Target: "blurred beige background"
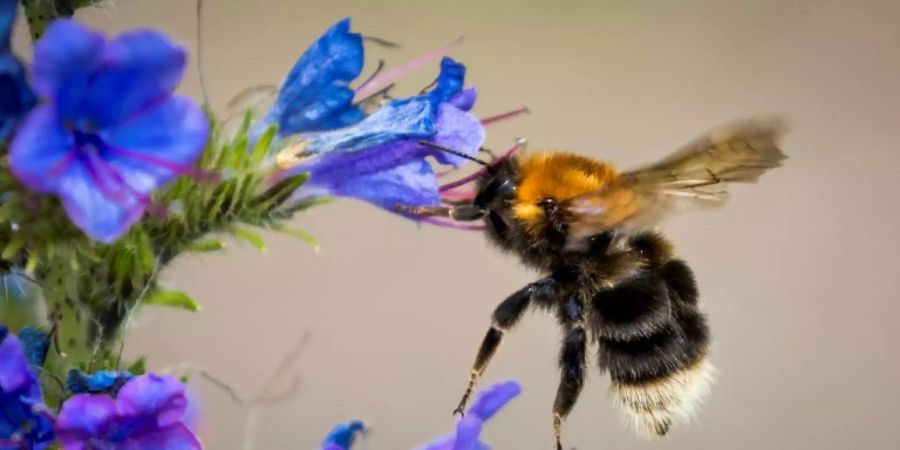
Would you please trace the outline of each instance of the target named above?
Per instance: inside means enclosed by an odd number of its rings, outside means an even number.
[[[205,0],[204,69],[212,102],[220,112],[235,93],[253,84],[278,83],[303,49],[335,20],[351,15],[356,30],[405,44],[399,51],[370,48],[369,64],[382,57],[395,66],[464,34],[468,40],[454,55],[469,65],[469,80],[482,93],[476,111],[484,116],[527,104],[531,116],[490,128],[488,144],[505,148],[517,136],[527,136],[532,147],[556,147],[576,151],[628,167],[658,158],[695,136],[723,122],[758,113],[786,113],[795,128],[785,142],[789,163],[754,187],[737,186],[732,204],[720,213],[684,215],[665,227],[696,271],[714,334],[714,357],[721,374],[696,423],[659,442],[642,442],[625,429],[606,395],[607,381],[592,367],[586,390],[565,428],[566,445],[581,449],[900,449],[897,424],[900,419],[900,299],[898,295],[898,168],[900,164],[900,2],[888,1],[688,1],[674,2],[350,1]],[[270,235],[268,254],[237,243],[225,253],[182,258],[164,278],[194,295],[206,309],[198,315],[155,309],[145,310],[127,342],[128,354],[151,353],[154,368],[189,362],[204,367],[248,395],[256,391],[306,329],[314,338],[293,369],[301,376],[300,389],[291,401],[259,411],[254,449],[314,449],[334,422],[359,416],[371,421],[375,430],[366,448],[388,450],[408,449],[446,431],[492,309],[504,297],[536,276],[492,250],[478,234],[418,227],[364,204],[347,200],[309,212],[295,222],[321,239],[320,254],[294,239]],[[510,336],[487,373],[485,382],[515,377],[524,384],[525,394],[487,426],[486,437],[497,449],[552,449],[550,410],[557,383],[558,332],[551,317],[533,314]],[[184,0],[120,0],[104,11],[85,11],[79,17],[112,32],[136,26],[160,26],[187,45],[195,44],[194,2]],[[197,379],[206,403],[205,438],[209,449],[242,449],[246,409]],[[428,83],[436,73],[434,65],[405,79],[398,92],[413,92]],[[185,93],[200,95],[194,65],[182,85]]]

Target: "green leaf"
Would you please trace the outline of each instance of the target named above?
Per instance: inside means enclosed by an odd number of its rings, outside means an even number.
[[[268,154],[271,143],[275,136],[278,128],[273,124],[268,127],[255,144],[253,149],[246,161],[246,168],[254,168],[259,166]]]
[[[278,206],[283,202],[295,191],[306,182],[309,177],[309,173],[301,173],[281,181],[265,192],[260,197],[260,202],[257,207],[264,212]]]
[[[144,304],[159,305],[178,308],[194,312],[199,312],[201,308],[189,295],[181,291],[157,290],[147,296],[143,301]]]
[[[27,242],[27,241],[22,233],[15,233],[5,247],[0,255],[0,259],[9,260],[13,259]]]
[[[137,238],[136,249],[142,271],[149,273],[153,271],[155,266],[155,257],[153,248],[149,236],[145,230],[136,227],[135,231]]]
[[[207,216],[207,220],[211,222],[215,220],[219,215],[221,208],[235,186],[235,181],[231,179],[219,186],[221,190],[214,203],[208,212]]]
[[[204,240],[193,242],[187,246],[187,250],[193,252],[212,252],[224,249],[226,247],[226,243],[220,240],[211,239]]]
[[[255,231],[245,227],[234,226],[231,231],[234,236],[243,240],[253,245],[261,251],[267,251],[265,242],[261,235]]]
[[[305,242],[309,245],[312,246],[315,252],[319,252],[320,246],[316,238],[311,234],[305,231],[293,228],[287,225],[281,224],[273,226],[273,229],[281,233],[298,238]]]
[[[146,373],[146,356],[141,356],[130,364],[125,370],[135,375],[142,375]]]

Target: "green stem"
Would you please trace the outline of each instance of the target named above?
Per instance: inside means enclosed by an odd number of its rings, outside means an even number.
[[[31,35],[33,41],[37,41],[43,34],[49,24],[54,20],[61,17],[71,17],[77,9],[92,5],[96,0],[20,0],[28,22]]]

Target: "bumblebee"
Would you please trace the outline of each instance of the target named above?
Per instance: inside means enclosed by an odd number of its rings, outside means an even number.
[[[752,183],[769,170],[780,166],[786,157],[778,145],[785,128],[780,120],[750,119],[726,125],[690,143],[672,155],[652,165],[620,173],[609,164],[566,152],[540,152],[504,157],[490,163],[473,158],[486,166],[477,182],[476,196],[470,201],[438,207],[397,206],[399,211],[414,215],[484,222],[488,239],[505,252],[515,254],[526,265],[538,270],[544,276],[507,297],[494,309],[490,327],[478,351],[464,393],[454,413],[461,413],[506,333],[511,331],[530,307],[553,313],[564,331],[559,359],[561,378],[553,407],[553,426],[557,449],[561,450],[561,427],[576,403],[584,383],[588,348],[594,348],[601,373],[610,373],[610,396],[640,433],[650,437],[666,435],[674,425],[687,420],[710,386],[715,371],[708,359],[710,332],[698,301],[698,290],[690,267],[674,254],[672,243],[652,228],[669,214],[682,209],[719,207],[727,201],[729,183]]]

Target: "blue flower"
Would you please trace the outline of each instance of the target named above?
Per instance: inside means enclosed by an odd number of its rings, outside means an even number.
[[[6,140],[21,117],[35,105],[36,99],[26,80],[26,75],[24,67],[11,51],[11,39],[12,27],[17,14],[18,0],[0,0],[0,141]]]
[[[52,420],[45,411],[40,385],[27,359],[20,340],[4,326],[0,325],[0,388],[0,449],[27,449],[39,450],[48,447],[53,441]]]
[[[66,386],[72,393],[102,393],[116,390],[126,382],[135,377],[132,373],[125,371],[98,371],[92,374],[73,369],[68,372],[66,382]]]
[[[438,439],[417,449],[420,450],[485,450],[490,448],[480,440],[480,436],[484,423],[492,417],[510,401],[521,393],[521,386],[516,381],[507,381],[493,385],[480,393],[479,397],[463,418],[459,420],[455,433]]]
[[[365,425],[362,421],[355,420],[336,425],[328,435],[324,439],[321,446],[322,450],[346,450],[351,448],[358,435],[365,433],[366,429]]]
[[[28,326],[20,329],[17,334],[23,348],[26,358],[31,365],[41,367],[44,365],[49,348],[49,334],[32,327]]]
[[[344,19],[333,26],[311,46],[307,49],[288,74],[279,91],[275,103],[254,133],[258,134],[272,123],[277,124],[279,136],[287,136],[302,132],[335,129],[355,123],[365,118],[364,112],[353,103],[355,92],[348,84],[359,77],[363,67],[364,57],[363,41],[361,35],[350,32],[350,19]]]
[[[189,407],[184,385],[172,376],[161,376],[147,374],[133,378],[124,384],[117,394],[115,399],[107,395],[81,393],[75,395],[64,402],[56,422],[55,431],[63,448],[77,450],[97,449],[112,450],[150,450],[163,449],[192,450],[201,448],[199,441],[185,422]]]
[[[420,141],[425,140],[473,156],[482,145],[485,137],[484,130],[479,120],[468,112],[475,103],[475,89],[463,89],[465,70],[463,65],[449,58],[444,58],[435,88],[430,92],[406,99],[393,101],[358,124],[338,130],[315,134],[300,143],[305,154],[325,153],[321,157],[289,169],[286,174],[308,172],[311,178],[294,194],[294,200],[299,201],[322,196],[336,196],[351,197],[366,201],[393,212],[398,203],[414,206],[431,206],[440,204],[437,179],[431,165],[425,158],[432,156],[438,163],[456,166],[464,162],[464,158],[421,145]],[[416,114],[407,114],[410,104],[417,107]]]
[[[58,20],[51,25],[36,46],[33,67],[33,87],[46,102],[33,110],[20,126],[11,146],[9,155],[11,170],[30,190],[59,195],[71,220],[92,238],[107,243],[115,240],[140,218],[151,203],[149,196],[152,191],[181,174],[192,171],[192,165],[206,145],[209,124],[200,107],[189,99],[172,93],[180,81],[185,66],[185,52],[160,33],[149,30],[131,31],[110,39],[71,20]]]

